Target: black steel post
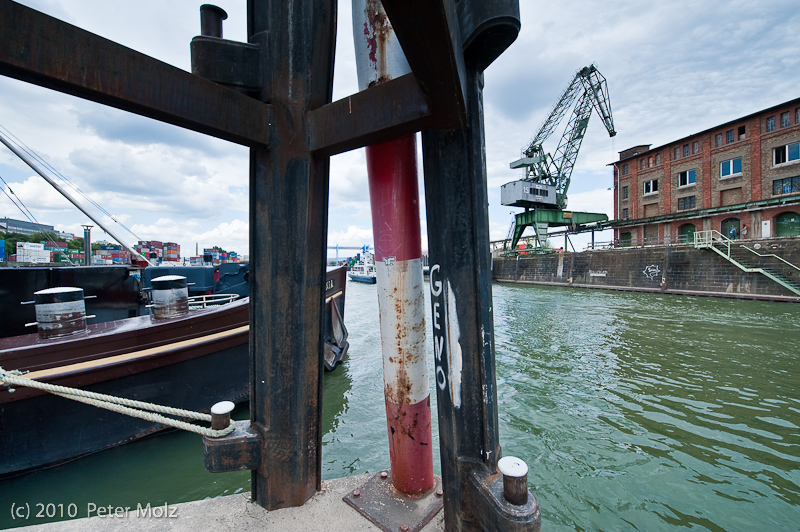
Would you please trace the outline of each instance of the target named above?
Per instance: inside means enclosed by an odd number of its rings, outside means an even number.
[[[251,428],[259,434],[262,460],[252,475],[252,500],[268,509],[303,505],[321,485],[321,403],[324,299],[329,163],[328,156],[310,155],[308,112],[331,102],[336,12],[335,0],[248,0],[248,42],[260,45],[264,85],[258,99],[271,105],[273,113],[263,127],[271,129],[268,147],[251,149],[250,210],[251,275],[250,273]]]
[[[539,530],[538,502],[531,494],[524,506],[516,506],[503,499],[501,475],[496,470],[501,453],[498,430],[491,286],[491,256],[489,238],[482,95],[483,72],[469,65],[466,70],[467,123],[459,129],[423,131],[423,153],[430,262],[430,278],[441,459],[444,491],[445,528],[449,531],[493,530]]]

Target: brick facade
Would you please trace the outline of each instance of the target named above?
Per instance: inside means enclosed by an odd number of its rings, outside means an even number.
[[[776,237],[776,217],[786,213],[800,213],[800,190],[784,181],[797,177],[800,181],[800,159],[776,162],[774,150],[800,142],[800,98],[654,148],[644,145],[620,152],[620,159],[613,164],[615,184],[615,238],[622,240],[629,239],[634,243],[666,243],[679,241],[682,229],[723,231],[732,224],[740,228],[748,226],[748,238]],[[762,226],[762,221],[770,221],[769,226]],[[623,187],[627,187],[627,199],[624,193]]]

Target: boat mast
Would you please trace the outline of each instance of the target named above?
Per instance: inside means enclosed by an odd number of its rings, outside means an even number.
[[[0,132],[0,141],[44,179],[50,184],[84,214],[87,216],[133,255],[139,257],[152,266],[150,260],[130,246],[122,239],[108,228],[104,223],[89,212],[74,198],[62,187],[45,173],[30,157],[15,146]]]

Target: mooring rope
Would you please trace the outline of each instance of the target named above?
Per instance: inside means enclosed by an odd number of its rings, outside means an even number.
[[[24,386],[37,389],[94,406],[134,417],[207,436],[216,438],[226,436],[235,430],[235,423],[232,419],[229,426],[223,429],[217,430],[166,417],[168,415],[192,419],[202,421],[211,422],[211,415],[192,411],[123,398],[62,386],[46,383],[23,377],[20,371],[7,371],[0,367],[0,383],[12,388],[8,385]]]

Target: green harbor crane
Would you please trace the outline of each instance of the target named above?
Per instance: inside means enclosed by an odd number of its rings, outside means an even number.
[[[567,193],[574,165],[593,110],[597,112],[611,137],[616,135],[613,124],[606,80],[598,70],[594,63],[577,71],[535,136],[523,151],[523,157],[509,164],[511,169],[524,168],[524,179],[505,184],[501,190],[501,205],[525,207],[525,212],[516,214],[508,236],[514,250],[526,227],[533,226],[536,235],[537,247],[545,246],[548,228],[552,226],[566,226],[574,228],[587,224],[595,224],[609,220],[606,214],[574,212],[565,211],[567,204]],[[543,144],[556,128],[571,107],[573,112],[553,156],[544,151]]]

